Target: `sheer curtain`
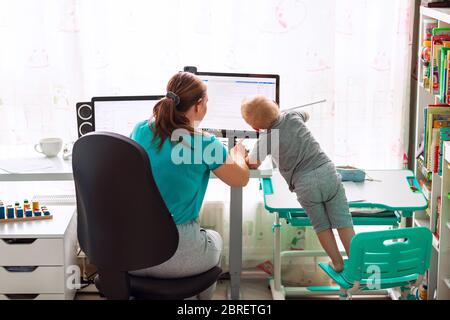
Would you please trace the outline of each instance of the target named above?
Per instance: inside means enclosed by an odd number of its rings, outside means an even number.
[[[120,1],[102,0],[0,0],[0,146],[34,144],[40,137],[61,136],[66,142],[76,140],[75,102],[90,100],[91,96],[114,95],[162,94],[170,76],[187,65],[194,65],[205,71],[275,73],[281,75],[281,107],[286,108],[326,98],[326,103],[310,108],[311,118],[309,126],[327,153],[339,165],[349,164],[365,168],[402,168],[408,140],[409,89],[412,34],[413,0],[263,0],[247,1],[173,0],[157,1],[135,0]],[[259,203],[246,203],[244,228],[257,237],[255,213]],[[252,198],[257,187],[255,182],[246,187]],[[226,189],[219,182],[213,182],[211,188]]]

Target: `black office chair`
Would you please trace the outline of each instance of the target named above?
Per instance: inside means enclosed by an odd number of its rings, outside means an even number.
[[[80,245],[92,264],[97,267],[98,275],[95,282],[100,292],[109,299],[128,299],[132,297],[138,299],[182,299],[194,296],[213,285],[223,271],[217,266],[204,273],[190,277],[174,279],[159,279],[129,275],[129,271],[155,266],[167,261],[176,251],[179,239],[178,230],[160,194],[153,177],[148,156],[144,149],[131,139],[114,133],[93,132],[78,139],[73,147],[73,173],[76,190],[78,223],[78,238]]]

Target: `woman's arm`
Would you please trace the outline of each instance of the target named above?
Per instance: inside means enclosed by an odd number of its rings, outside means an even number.
[[[231,149],[226,162],[219,167],[213,171],[216,176],[225,183],[232,187],[241,187],[246,186],[249,180],[249,169],[246,163],[245,159],[248,153],[242,143],[238,143],[236,146]]]

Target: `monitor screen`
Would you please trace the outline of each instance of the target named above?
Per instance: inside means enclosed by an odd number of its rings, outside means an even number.
[[[242,100],[249,95],[262,94],[279,103],[279,76],[277,75],[220,73],[198,72],[197,75],[207,84],[209,101],[207,114],[200,125],[201,128],[219,130],[223,130],[254,131],[243,119],[240,111]]]
[[[164,96],[130,96],[128,97],[94,97],[92,100],[94,118],[93,122],[95,131],[104,131],[117,133],[125,136],[129,136],[137,123],[144,120],[151,118],[154,106]]]

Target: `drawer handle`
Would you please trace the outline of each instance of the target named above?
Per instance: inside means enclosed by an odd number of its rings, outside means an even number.
[[[38,294],[4,294],[8,299],[13,300],[24,300],[22,299],[32,300],[38,297],[40,295]]]
[[[2,267],[7,271],[13,273],[27,273],[35,271],[38,267],[39,266],[10,266],[6,267]]]
[[[30,244],[36,241],[38,239],[34,238],[5,238],[3,239],[2,239],[5,243],[10,245],[21,244]]]

